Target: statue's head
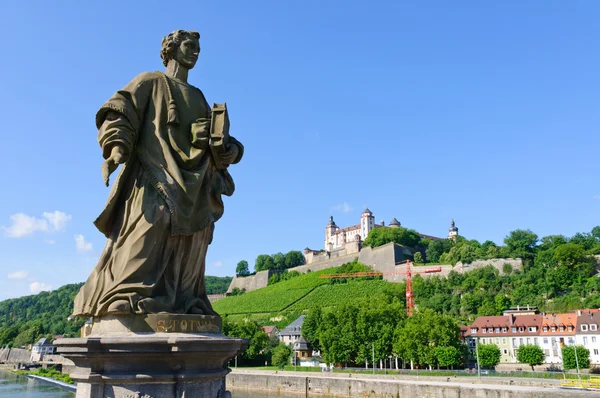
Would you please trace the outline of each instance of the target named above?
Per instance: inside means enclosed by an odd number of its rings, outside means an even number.
[[[192,69],[195,65],[200,51],[200,43],[199,45],[200,34],[195,31],[176,30],[163,38],[162,42],[161,57],[165,66],[167,66],[168,62],[172,59],[176,61],[182,66],[188,69]]]

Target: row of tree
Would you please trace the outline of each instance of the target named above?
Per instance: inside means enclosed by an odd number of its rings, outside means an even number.
[[[302,329],[302,334],[312,345],[314,349],[320,350],[325,362],[337,364],[365,364],[387,360],[391,356],[419,367],[434,366],[452,367],[464,363],[466,350],[459,337],[460,329],[453,318],[427,309],[418,312],[413,316],[406,319],[403,291],[395,286],[365,302],[357,302],[350,305],[337,307],[325,311],[320,308],[311,309],[305,319]]]
[[[583,346],[564,346],[562,349],[562,360],[564,369],[569,370],[578,368],[583,369],[589,368],[590,364],[590,353],[588,349]],[[477,347],[474,355],[476,359],[482,367],[492,369],[500,363],[501,355],[500,348],[494,344],[482,344]],[[534,366],[545,364],[545,354],[542,348],[537,345],[521,345],[518,349],[516,358],[519,363],[529,365],[534,370]]]
[[[301,251],[290,251],[285,254],[280,252],[272,255],[261,254],[256,257],[254,268],[255,272],[267,270],[280,271],[305,264],[305,258]],[[246,260],[241,260],[236,267],[236,274],[240,276],[246,276],[250,275],[249,265]]]

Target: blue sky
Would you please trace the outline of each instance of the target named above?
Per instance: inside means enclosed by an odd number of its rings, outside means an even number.
[[[453,216],[464,237],[501,242],[508,231],[528,227],[541,236],[589,231],[600,222],[600,192],[597,159],[600,142],[600,52],[597,23],[600,7],[596,1],[410,2],[384,1],[243,1],[143,2],[79,2],[4,1],[0,7],[0,32],[3,38],[0,99],[2,192],[0,204],[0,300],[87,279],[106,241],[92,224],[109,194],[100,177],[101,152],[97,143],[93,116],[104,101],[141,71],[163,70],[159,55],[161,38],[175,29],[199,30],[202,50],[198,64],[190,74],[190,82],[203,90],[209,102],[228,102],[233,134],[246,145],[245,158],[230,170],[237,184],[235,196],[225,199],[226,213],[217,226],[207,259],[207,275],[232,275],[239,259],[252,263],[258,254],[323,247],[324,228],[331,214],[340,226],[355,224],[367,204],[378,221],[396,217],[403,225],[431,235],[445,236]]]

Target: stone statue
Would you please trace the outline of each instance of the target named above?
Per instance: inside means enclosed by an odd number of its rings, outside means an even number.
[[[189,72],[196,64],[200,52],[199,33],[192,31],[176,30],[162,40],[161,56],[167,72],[149,72],[140,74],[108,100],[97,113],[98,140],[105,160],[101,167],[104,183],[108,186],[110,176],[121,163],[122,168],[114,184],[104,209],[94,223],[108,240],[98,263],[75,299],[73,316],[100,317],[104,315],[147,314],[162,313],[216,315],[207,297],[204,278],[206,253],[213,236],[214,224],[224,213],[222,195],[231,196],[234,191],[234,183],[227,170],[228,166],[239,162],[243,154],[243,145],[233,137],[213,140],[214,125],[210,107],[201,91],[187,82]],[[212,149],[213,141],[220,144],[219,150]]]

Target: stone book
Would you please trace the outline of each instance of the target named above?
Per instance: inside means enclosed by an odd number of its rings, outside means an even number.
[[[226,166],[220,161],[220,155],[227,151],[227,149],[229,138],[229,131],[230,123],[226,103],[220,104],[214,103],[212,109],[211,113],[210,146],[215,164],[218,169],[226,169]]]

